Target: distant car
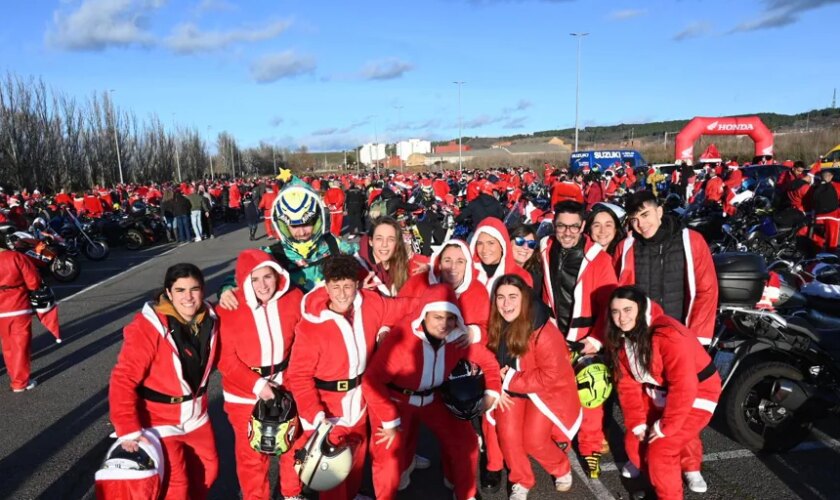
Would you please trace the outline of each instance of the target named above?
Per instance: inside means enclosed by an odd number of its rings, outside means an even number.
[[[820,169],[833,168],[837,168],[840,163],[840,145],[837,145],[831,150],[823,156],[822,162],[820,164]],[[812,166],[812,167],[816,166],[816,161]],[[835,179],[837,177],[835,174]]]
[[[778,179],[782,172],[789,168],[779,164],[772,164],[770,165],[754,165],[741,168],[744,178],[751,178],[760,181],[766,178],[771,177],[774,181]]]

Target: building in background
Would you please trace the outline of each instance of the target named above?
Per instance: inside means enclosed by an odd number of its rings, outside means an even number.
[[[407,140],[401,141],[396,144],[396,153],[403,162],[408,162],[409,157],[413,154],[427,154],[431,153],[431,142],[419,139],[411,139]]]
[[[434,149],[434,154],[459,153],[459,146],[458,142],[453,140],[448,143],[448,144],[436,146]],[[467,145],[463,145],[461,151],[464,152],[469,151],[473,148]]]
[[[371,165],[384,159],[387,157],[385,151],[386,145],[381,143],[375,144],[369,143],[361,146],[359,154],[359,161],[364,165]]]

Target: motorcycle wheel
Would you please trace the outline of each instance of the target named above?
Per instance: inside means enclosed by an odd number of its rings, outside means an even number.
[[[100,261],[106,259],[111,251],[108,244],[103,241],[93,241],[93,243],[86,243],[83,247],[83,252],[86,258],[93,261]]]
[[[78,262],[74,257],[65,255],[56,258],[51,264],[50,267],[51,274],[54,279],[59,282],[72,282],[79,276],[80,270],[80,266]]]
[[[133,229],[129,229],[124,236],[126,248],[130,250],[136,250],[140,249],[143,245],[145,239],[143,234],[139,230]]]
[[[728,427],[735,440],[755,451],[786,451],[801,443],[809,434],[812,423],[800,421],[793,412],[782,407],[771,400],[771,392],[773,384],[778,378],[788,378],[794,380],[802,380],[803,376],[796,368],[786,363],[774,361],[766,361],[744,368],[727,386],[731,389],[724,393],[722,405]]]

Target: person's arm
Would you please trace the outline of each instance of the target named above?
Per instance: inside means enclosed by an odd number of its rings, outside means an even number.
[[[642,441],[647,431],[647,416],[644,409],[645,407],[643,398],[647,397],[644,393],[642,384],[637,381],[632,375],[627,365],[626,358],[621,357],[615,378],[615,388],[618,394],[619,401],[624,417],[625,426],[627,431],[635,435]]]
[[[467,359],[477,364],[481,369],[484,374],[485,380],[485,395],[498,399],[502,390],[502,382],[500,374],[500,366],[494,354],[485,345],[473,343],[467,347]]]
[[[605,252],[601,252],[591,265],[595,266],[595,270],[598,276],[595,281],[597,287],[593,292],[591,300],[591,313],[593,317],[593,325],[589,335],[584,341],[591,345],[592,352],[583,351],[587,354],[599,351],[602,349],[608,322],[608,316],[605,311],[608,311],[610,296],[617,286],[617,279],[614,268],[612,267],[609,256]]]
[[[577,385],[572,375],[568,380],[563,380],[563,374],[562,363],[570,364],[568,349],[559,330],[550,322],[544,326],[540,332],[535,332],[531,335],[540,334],[533,353],[536,359],[536,366],[523,371],[519,371],[511,368],[508,372],[503,383],[503,389],[518,393],[533,393],[548,390],[557,390],[566,385]]]
[[[25,287],[28,291],[34,291],[40,288],[42,281],[38,270],[28,257],[27,257],[22,254],[14,252],[13,254],[17,265],[24,281]]]
[[[387,384],[393,381],[395,376],[400,370],[398,357],[400,344],[398,335],[388,335],[381,342],[366,369],[362,379],[363,393],[370,410],[379,419],[384,429],[391,429],[399,427],[401,423],[397,405],[391,400]]]
[[[315,337],[317,326],[305,320],[298,323],[295,329],[295,341],[291,350],[289,366],[285,374],[285,383],[294,396],[301,421],[304,430],[314,430],[317,426],[326,416],[326,407],[320,399],[314,380],[316,370],[321,356],[320,345]]]
[[[717,309],[719,290],[714,263],[709,249],[702,237],[699,233],[690,233],[690,244],[693,258],[696,293],[690,314],[687,320],[687,325],[703,345],[710,345],[713,336]]]
[[[236,330],[241,327],[233,323],[233,317],[229,316],[222,318],[222,325],[219,338],[219,357],[218,368],[226,383],[236,387],[243,392],[251,392],[257,398],[268,382],[241,360],[236,350]]]
[[[653,349],[659,343],[659,353],[662,359],[663,371],[663,381],[668,388],[668,394],[664,410],[661,418],[653,423],[650,432],[659,437],[663,437],[677,433],[683,426],[690,412],[697,393],[699,383],[694,362],[691,342],[696,342],[692,338],[678,334],[670,336],[658,335],[654,334]]]
[[[139,315],[123,329],[124,339],[116,364],[111,373],[109,388],[109,398],[110,418],[118,438],[134,439],[139,437],[142,427],[139,416],[138,407],[139,397],[137,391],[148,375],[157,351],[157,339],[161,337],[155,332],[154,337],[147,335],[139,324],[144,321]]]

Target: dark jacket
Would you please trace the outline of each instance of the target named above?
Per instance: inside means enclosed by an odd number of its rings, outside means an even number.
[[[175,217],[182,216],[189,216],[192,208],[190,201],[184,197],[181,193],[176,193],[173,199],[173,212],[172,212]]]
[[[646,291],[649,298],[662,306],[666,314],[680,321],[685,321],[685,264],[686,260],[681,228],[678,222],[669,215],[662,219],[662,224],[654,236],[647,240],[636,235],[637,240],[634,257],[636,285]]]
[[[245,200],[243,204],[245,219],[246,217],[246,222],[250,225],[257,224],[259,217],[259,211],[256,204],[251,200]]]
[[[360,189],[353,187],[346,191],[345,196],[345,208],[348,213],[361,213],[365,211],[366,196]]]
[[[476,228],[486,217],[494,217],[504,221],[504,212],[500,202],[495,198],[485,193],[482,193],[468,204],[456,219],[456,223],[471,221],[471,227]]]
[[[551,248],[549,255],[549,264],[551,282],[554,295],[554,312],[558,327],[563,332],[568,332],[574,303],[574,290],[579,272],[584,256],[585,239],[582,235],[577,246],[565,250],[557,241]]]

